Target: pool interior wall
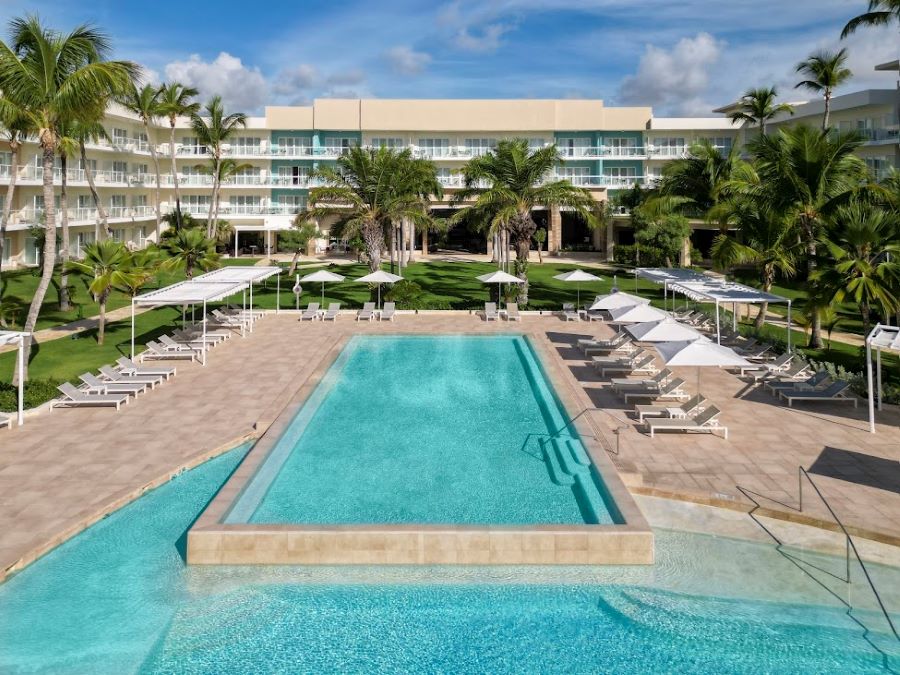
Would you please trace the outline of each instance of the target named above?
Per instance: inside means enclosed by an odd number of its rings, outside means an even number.
[[[259,442],[188,536],[188,561],[193,564],[335,564],[358,563],[407,564],[574,564],[652,563],[653,535],[603,449],[579,423],[568,423],[576,406],[564,397],[549,347],[515,333],[501,336],[362,336],[338,341],[327,359]],[[387,425],[386,413],[400,411]]]

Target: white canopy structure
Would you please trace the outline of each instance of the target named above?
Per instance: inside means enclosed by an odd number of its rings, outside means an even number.
[[[671,342],[664,342],[657,344],[656,348],[665,364],[671,366],[697,366],[697,385],[699,394],[700,382],[700,367],[749,367],[753,365],[730,348],[714,343],[704,336],[694,340]]]
[[[380,293],[381,285],[385,283],[392,284],[403,279],[402,277],[382,270],[378,270],[355,280],[357,282],[377,284],[378,290],[378,306],[381,307],[381,302]]]
[[[206,341],[207,317],[207,303],[218,301],[242,291],[248,286],[247,282],[240,283],[230,282],[211,282],[199,283],[192,281],[184,281],[134,297],[132,301],[131,328],[131,358],[134,358],[135,306],[181,306],[202,304],[203,310],[202,332],[204,344]],[[202,364],[206,364],[205,349],[202,354]]]
[[[24,382],[25,378],[24,365],[24,359],[26,339],[30,338],[30,333],[11,331],[0,331],[0,346],[13,345],[17,346],[18,389],[17,396],[17,423],[20,427],[24,422]]]
[[[494,272],[478,276],[477,279],[482,282],[488,284],[498,283],[498,295],[503,296],[499,291],[501,284],[521,284],[525,283],[524,280],[501,270],[498,270]]]
[[[193,278],[193,282],[210,283],[208,282],[225,283],[229,282],[249,284],[249,308],[253,309],[253,284],[259,283],[271,277],[276,275],[276,314],[280,309],[280,278],[281,268],[276,266],[225,266]]]
[[[577,269],[572,271],[556,275],[552,278],[566,282],[572,282],[577,284],[577,302],[576,307],[580,309],[580,284],[584,282],[602,281],[601,277],[595,275],[580,269]]]
[[[344,281],[345,277],[341,275],[325,270],[319,270],[301,278],[300,281],[309,282],[317,282],[321,283],[321,304],[324,304],[324,283],[335,283]]]
[[[900,327],[877,324],[866,338],[866,358],[869,414],[870,432],[875,434],[875,401],[877,389],[877,409],[882,411],[882,369],[881,356],[882,350],[900,354]],[[872,350],[876,351],[877,374],[874,388],[873,384]]]
[[[634,324],[625,328],[636,340],[644,342],[669,342],[693,340],[703,337],[701,333],[692,327],[679,322],[671,316],[659,320]]]
[[[667,312],[653,307],[648,304],[638,304],[627,306],[614,308],[608,311],[612,321],[618,323],[638,323],[662,320],[668,316]]]
[[[610,310],[623,307],[629,307],[642,304],[649,305],[650,299],[619,291],[604,295],[596,296],[594,303],[588,309],[592,311],[603,310]]]

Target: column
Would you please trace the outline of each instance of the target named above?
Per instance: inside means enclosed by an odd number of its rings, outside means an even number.
[[[686,267],[691,267],[691,256],[692,244],[690,236],[687,236],[682,243],[682,249],[680,255],[680,262],[681,266]]]
[[[615,241],[615,221],[611,216],[605,226],[605,244],[603,250],[605,261],[614,261]]]
[[[490,234],[486,234],[487,248],[487,254],[491,259],[492,262],[497,262],[496,255],[494,248],[495,241],[495,237]]]
[[[561,214],[558,207],[551,207],[549,216],[547,246],[547,250],[548,254],[558,255],[561,247]]]

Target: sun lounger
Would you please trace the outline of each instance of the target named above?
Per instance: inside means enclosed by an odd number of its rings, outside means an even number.
[[[721,411],[714,406],[710,406],[692,417],[651,419],[643,420],[649,430],[650,437],[653,438],[656,431],[664,430],[688,432],[697,432],[714,433],[721,430],[724,434],[724,438],[728,439],[728,429],[717,421]]]
[[[159,342],[167,349],[176,349],[180,347],[189,348],[200,353],[210,346],[205,344],[204,344],[202,340],[190,340],[192,339],[177,340],[170,336],[166,335],[159,336]]]
[[[648,398],[661,401],[671,400],[678,401],[688,398],[688,394],[683,390],[684,380],[680,378],[673,378],[660,385],[642,390],[638,390],[628,391],[624,393],[624,399],[627,404],[633,399],[639,398],[644,399]]]
[[[629,338],[613,346],[607,346],[597,345],[584,347],[583,350],[588,357],[595,355],[620,355],[625,356],[640,351],[641,348]]]
[[[740,371],[740,375],[752,374],[757,380],[763,377],[772,375],[774,373],[786,372],[791,366],[793,358],[793,354],[789,353],[784,353],[771,362],[759,364],[755,364],[751,366],[740,366],[733,368]]]
[[[114,393],[122,393],[136,396],[144,391],[148,388],[148,384],[143,382],[136,382],[124,383],[103,381],[90,373],[85,373],[79,376],[91,393],[107,394]]]
[[[121,372],[127,375],[143,375],[160,376],[168,379],[176,374],[176,368],[172,367],[156,366],[152,367],[140,366],[130,359],[126,357],[120,357],[116,362]]]
[[[507,303],[506,317],[508,321],[521,321],[521,315],[517,303]]]
[[[12,426],[12,418],[4,414],[0,413],[0,428],[6,427],[11,428]]]
[[[773,348],[773,345],[768,343],[755,344],[752,348],[733,348],[736,352],[748,360],[761,362],[765,361],[774,360],[775,356],[770,353]]]
[[[802,381],[798,381],[790,379],[782,379],[765,381],[764,386],[775,394],[782,390],[787,391],[806,391],[818,389],[830,378],[828,371],[823,370]]]
[[[362,320],[373,321],[375,314],[375,302],[365,302],[363,308],[358,311],[356,319],[358,321]]]
[[[213,310],[209,315],[213,324],[217,326],[224,326],[239,329],[251,322],[249,320],[236,315],[226,314],[218,310]]]
[[[631,341],[628,332],[622,331],[615,334],[612,338],[606,340],[592,339],[579,339],[576,345],[584,351],[591,347],[604,348],[615,347]]]
[[[53,402],[50,409],[61,406],[73,407],[90,406],[115,406],[117,411],[122,404],[126,404],[129,400],[129,395],[120,393],[110,394],[104,394],[90,393],[84,390],[77,388],[73,384],[66,382],[56,388],[63,394],[65,398]]]
[[[700,394],[697,394],[681,405],[676,407],[656,404],[640,404],[635,406],[635,414],[637,415],[639,422],[643,422],[645,417],[650,417],[673,418],[677,419],[686,418],[693,413],[699,413],[706,398]]]
[[[573,303],[565,303],[562,308],[561,315],[565,321],[579,321],[580,317]]]
[[[308,320],[313,321],[319,318],[319,303],[309,303],[306,309],[302,313],[300,319],[301,321]]]
[[[163,381],[163,376],[139,375],[130,375],[116,370],[110,366],[104,365],[98,369],[104,382],[127,383],[142,383],[147,385],[152,389]]]
[[[147,341],[145,351],[140,354],[141,362],[148,359],[155,360],[164,360],[185,359],[196,360],[198,352],[185,346],[183,349],[168,349],[161,344],[154,341]]]
[[[497,309],[496,303],[490,302],[486,302],[484,306],[484,315],[485,321],[497,320],[499,315]]]
[[[395,302],[385,302],[380,317],[380,321],[393,321],[395,312]]]
[[[858,399],[849,393],[850,384],[846,381],[838,380],[822,390],[790,391],[786,391],[782,390],[777,393],[788,402],[789,407],[792,407],[795,401],[840,401],[853,402],[855,408],[858,407]]]
[[[666,368],[649,378],[613,378],[610,383],[615,391],[627,390],[637,388],[644,388],[652,386],[656,386],[660,384],[673,374],[670,369]]]
[[[340,303],[330,303],[327,311],[322,317],[324,321],[329,321],[327,320],[335,321],[340,311]]]
[[[179,342],[206,344],[210,346],[216,346],[229,338],[231,334],[226,334],[221,332],[211,331],[207,331],[204,338],[202,330],[193,330],[187,331],[180,329],[173,330],[174,339]]]
[[[634,374],[645,373],[653,373],[657,372],[657,368],[653,364],[654,358],[652,354],[648,353],[634,355],[636,357],[619,360],[606,357],[593,357],[592,361],[595,367],[599,370],[601,377],[605,376],[607,372],[630,372]]]

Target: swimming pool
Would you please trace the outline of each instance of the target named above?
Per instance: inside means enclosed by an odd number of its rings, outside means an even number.
[[[867,633],[822,585],[770,546],[679,532],[657,532],[658,562],[653,567],[557,568],[185,567],[182,557],[185,531],[243,456],[239,449],[185,473],[74,537],[0,586],[0,670],[4,672],[102,673],[371,672],[526,672],[865,673],[900,667],[896,650],[873,614],[857,612],[871,632]],[[900,570],[871,565],[881,589],[900,588]],[[807,556],[824,573],[841,570],[844,560],[821,556]]]
[[[356,336],[350,340],[308,400],[295,416],[224,521],[230,523],[368,524],[385,523],[512,525],[543,523],[613,524],[623,521],[544,373],[527,339],[520,335],[495,336]]]

